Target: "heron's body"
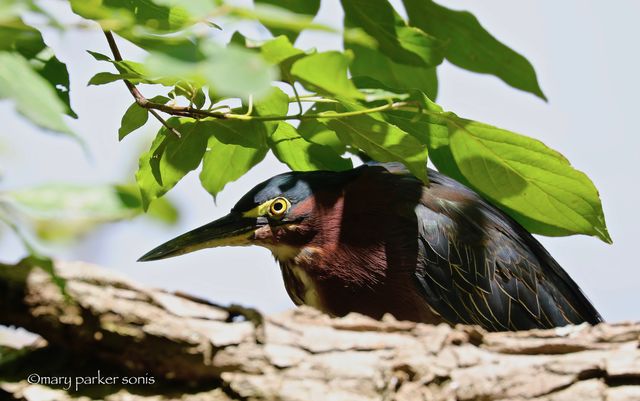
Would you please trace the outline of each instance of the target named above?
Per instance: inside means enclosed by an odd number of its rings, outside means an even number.
[[[311,305],[331,315],[342,316],[352,311],[378,318],[388,312],[399,319],[431,323],[443,322],[477,324],[489,330],[515,330],[552,327],[581,322],[597,323],[602,319],[577,285],[536,240],[514,220],[463,185],[434,171],[429,172],[430,183],[425,187],[418,179],[391,165],[367,165],[345,172],[286,173],[260,184],[241,199],[229,215],[244,219],[255,219],[254,228],[247,234],[235,234],[233,241],[264,246],[270,249],[280,264],[286,289],[294,303]],[[145,259],[172,256],[194,249],[176,247],[194,235],[189,233],[145,255]],[[215,240],[207,240],[221,223],[215,222],[198,230],[210,236],[200,240],[201,247],[221,245]],[[264,208],[274,205],[275,199],[284,199],[289,206],[276,218]]]

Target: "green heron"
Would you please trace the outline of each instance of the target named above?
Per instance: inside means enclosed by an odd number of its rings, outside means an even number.
[[[228,215],[171,240],[144,255],[139,261],[157,260],[211,247],[258,245],[269,249],[279,263],[287,292],[294,303],[309,305],[336,317],[356,311],[378,319],[388,312],[398,319],[430,323],[475,324],[492,331],[546,328],[586,322],[595,324],[603,320],[578,286],[535,238],[514,220],[464,185],[435,171],[429,170],[429,185],[425,184],[395,164],[364,165],[344,172],[290,172],[278,175],[258,185],[241,198]]]

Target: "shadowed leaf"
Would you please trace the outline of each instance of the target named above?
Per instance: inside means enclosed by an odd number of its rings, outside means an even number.
[[[275,6],[286,9],[298,15],[306,16],[312,20],[315,15],[318,11],[320,7],[320,0],[255,0],[255,5],[268,5]],[[298,36],[301,30],[299,27],[289,27],[283,24],[276,26],[277,24],[270,23],[267,20],[264,24],[274,36],[285,35],[293,44]]]
[[[160,197],[173,187],[189,172],[197,168],[205,152],[208,138],[210,134],[206,125],[187,119],[172,118],[167,122],[181,134],[180,139],[164,127],[161,128],[153,142],[149,151],[142,154],[139,163],[139,168],[136,174],[136,180],[141,192],[143,207],[145,211],[149,206],[150,202]]]
[[[147,122],[148,118],[148,111],[140,106],[134,102],[126,111],[123,116],[121,120],[121,125],[118,131],[119,140],[123,139],[130,133],[143,126]]]
[[[291,125],[284,122],[280,122],[277,128],[269,138],[269,145],[277,158],[288,166],[293,170],[298,171],[327,170],[338,171],[346,170],[352,167],[351,160],[342,158],[329,146],[320,145],[309,142],[299,135],[295,128]]]
[[[214,198],[228,183],[238,179],[264,158],[268,150],[265,139],[266,133],[264,125],[259,123],[234,121],[210,120],[205,122],[211,135],[208,140],[206,152],[203,159],[203,166],[200,175],[202,185]]]
[[[497,40],[481,26],[475,16],[468,12],[452,10],[441,6],[430,0],[403,0],[411,25],[417,27],[447,43],[445,50],[445,57],[452,63],[462,68],[475,72],[495,75],[511,86],[532,93],[541,98],[547,100],[539,86],[534,69],[527,59]]]

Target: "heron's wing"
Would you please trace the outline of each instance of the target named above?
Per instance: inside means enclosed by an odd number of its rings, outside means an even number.
[[[489,330],[521,330],[533,328],[546,328],[584,322],[597,323],[602,319],[576,284],[529,233],[506,215],[483,200],[471,190],[454,181],[431,172],[429,188],[425,188],[422,203],[415,208],[418,219],[420,255],[416,277],[424,295],[432,308],[446,320],[452,323],[477,324]]]

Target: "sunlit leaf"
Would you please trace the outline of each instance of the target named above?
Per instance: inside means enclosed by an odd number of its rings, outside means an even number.
[[[29,61],[33,70],[45,79],[54,90],[56,94],[65,106],[65,113],[72,117],[77,118],[77,116],[71,108],[69,94],[70,90],[69,75],[65,64],[59,61],[50,49],[45,44],[39,31],[23,22],[19,17],[0,20],[0,51],[15,51],[19,53]]]
[[[430,159],[440,171],[475,189],[504,210],[532,233],[554,236],[578,234],[596,235],[606,242],[610,242],[597,190],[585,174],[573,168],[563,156],[537,140],[485,124],[461,118],[452,113],[445,112],[437,105],[424,98],[421,103],[424,111],[420,116],[408,111],[394,111],[385,113],[385,119],[405,130],[428,145]],[[414,95],[413,100],[420,101],[419,97]]]
[[[7,98],[12,99],[18,112],[26,117],[34,123],[46,129],[68,134],[72,134],[72,132],[64,121],[62,117],[66,110],[65,104],[60,100],[55,91],[48,82],[34,71],[26,59],[18,53],[0,51],[0,99]]]
[[[146,212],[145,216],[155,219],[166,224],[175,224],[179,218],[179,213],[177,208],[166,198],[162,198],[156,200],[151,204]],[[115,185],[114,188],[116,189],[118,197],[130,208],[137,208],[141,213],[143,210],[143,206],[139,188],[134,184],[128,185]]]
[[[265,95],[268,91],[272,82],[277,76],[275,69],[267,64],[260,54],[232,45],[225,48],[220,46],[211,44],[204,50],[207,57],[201,61],[186,61],[171,56],[164,53],[152,52],[145,62],[150,77],[160,77],[181,80],[192,81],[194,86],[199,87],[207,85],[219,96],[239,97],[245,99],[252,95],[257,98]]]
[[[271,40],[265,42],[260,48],[262,54],[265,60],[270,63],[276,65],[292,58],[304,55],[303,51],[294,47],[286,36],[279,36]]]
[[[573,168],[561,154],[545,146],[542,142],[501,129],[473,121],[462,119],[449,113],[446,120],[449,128],[451,152],[460,170],[472,185],[488,196],[506,207],[534,220],[559,229],[559,234],[576,233],[595,235],[607,242],[611,242],[606,226],[601,204],[596,188],[585,174]]]
[[[347,70],[349,63],[349,59],[342,53],[335,51],[330,51],[306,56],[296,61],[291,68],[291,74],[300,80],[308,89],[339,96],[347,98],[353,98],[358,99],[364,97],[347,77]]]
[[[103,224],[130,219],[142,213],[140,196],[133,186],[104,185],[45,184],[41,186],[11,191],[0,192],[0,203],[19,216],[21,220],[29,225],[39,238],[49,241],[67,241],[75,239],[90,232]],[[158,206],[151,216],[169,223],[175,222],[177,215],[175,208],[167,202],[158,202]]]
[[[73,11],[82,17],[96,21],[106,30],[121,30],[135,26],[157,32],[174,32],[196,21],[197,17],[190,15],[189,11],[181,4],[165,1],[137,0],[139,1],[117,0],[104,1],[100,0],[70,0]]]
[[[352,45],[345,44],[346,47],[353,51],[354,59],[350,66],[350,70],[354,79],[361,77],[369,77],[379,82],[385,86],[400,89],[417,89],[423,91],[430,97],[436,99],[438,88],[438,81],[435,67],[427,68],[396,63],[381,53],[377,51],[364,46]]]

